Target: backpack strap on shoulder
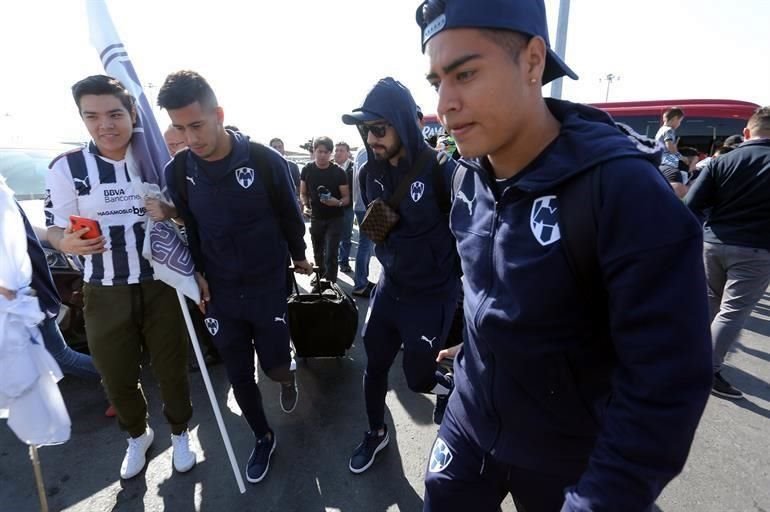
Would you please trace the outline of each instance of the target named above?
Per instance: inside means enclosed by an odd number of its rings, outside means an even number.
[[[173,158],[173,164],[175,184],[179,195],[183,202],[183,206],[187,209],[188,201],[188,195],[186,183],[186,162],[189,149],[185,148],[176,153]]]
[[[256,171],[260,176],[260,178],[267,192],[271,207],[276,215],[278,214],[277,203],[278,194],[277,189],[270,164],[267,158],[267,153],[268,149],[263,145],[255,142],[250,142],[249,147],[250,156],[256,165]],[[288,171],[288,165],[287,163],[287,173]]]
[[[580,287],[591,302],[596,302],[604,293],[602,286],[601,271],[598,256],[598,221],[601,197],[601,164],[562,184],[557,191],[559,206],[559,223],[562,243],[567,261]]]

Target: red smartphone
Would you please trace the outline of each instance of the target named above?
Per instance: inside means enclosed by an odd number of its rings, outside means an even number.
[[[101,234],[99,223],[95,220],[74,215],[70,215],[70,220],[73,231],[77,231],[86,227],[91,228],[81,237],[84,239],[93,239],[98,238]]]

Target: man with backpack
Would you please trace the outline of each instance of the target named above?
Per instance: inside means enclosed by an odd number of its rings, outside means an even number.
[[[345,124],[357,125],[369,155],[361,173],[360,191],[363,201],[370,209],[379,201],[399,217],[384,240],[375,240],[375,253],[383,268],[379,282],[375,288],[362,335],[367,356],[364,389],[369,429],[348,463],[350,471],[357,474],[365,471],[373,464],[375,457],[390,441],[384,417],[388,372],[403,343],[403,366],[408,386],[415,392],[437,394],[434,422],[440,423],[447,398],[453,388],[452,377],[438,370],[436,358],[444,343],[451,324],[459,289],[459,267],[454,240],[448,226],[448,196],[454,162],[437,163],[437,154],[427,146],[418,125],[416,105],[409,90],[391,77],[380,80],[368,94],[362,106],[342,118]],[[367,231],[367,219],[372,220],[370,211],[360,229]]]
[[[542,97],[542,85],[563,76],[577,77],[549,47],[544,0],[427,0],[416,11],[424,51],[430,58],[429,82],[439,92],[437,113],[463,156],[453,179],[451,225],[462,261],[466,341],[454,363],[455,386],[427,467],[424,511],[495,511],[509,492],[518,510],[531,512],[608,510],[647,511],[666,484],[681,471],[711,387],[711,360],[700,225],[670,189],[656,168],[657,154],[623,134],[603,112],[581,105]]]
[[[201,308],[206,315],[205,323],[224,361],[236,400],[255,435],[255,445],[246,467],[247,481],[258,483],[267,475],[271,456],[276,446],[276,436],[267,423],[259,389],[255,381],[254,350],[264,371],[273,380],[281,383],[280,404],[285,413],[293,412],[297,402],[296,378],[292,366],[287,319],[286,264],[289,254],[297,271],[309,274],[313,268],[305,259],[304,224],[294,194],[286,161],[272,149],[251,142],[241,133],[224,130],[224,114],[211,87],[201,75],[192,71],[179,71],[168,76],[158,94],[158,105],[167,110],[174,127],[184,135],[189,151],[178,152],[165,170],[169,193],[176,207],[170,216],[179,215],[184,222],[202,296]]]

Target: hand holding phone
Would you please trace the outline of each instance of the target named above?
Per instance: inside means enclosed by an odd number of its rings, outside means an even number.
[[[60,239],[57,244],[57,248],[65,253],[81,255],[87,255],[105,253],[105,239],[101,234],[98,222],[92,219],[76,216],[70,216],[70,225],[63,232]]]
[[[98,222],[92,219],[73,215],[69,217],[73,232],[79,231],[85,228],[89,229],[81,237],[82,239],[89,240],[98,239],[101,235],[101,230]]]

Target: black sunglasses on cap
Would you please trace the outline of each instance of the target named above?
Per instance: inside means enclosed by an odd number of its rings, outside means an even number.
[[[369,132],[371,132],[375,137],[380,138],[384,137],[386,133],[387,127],[391,125],[386,123],[384,124],[362,124],[358,126],[363,138],[367,138]]]

